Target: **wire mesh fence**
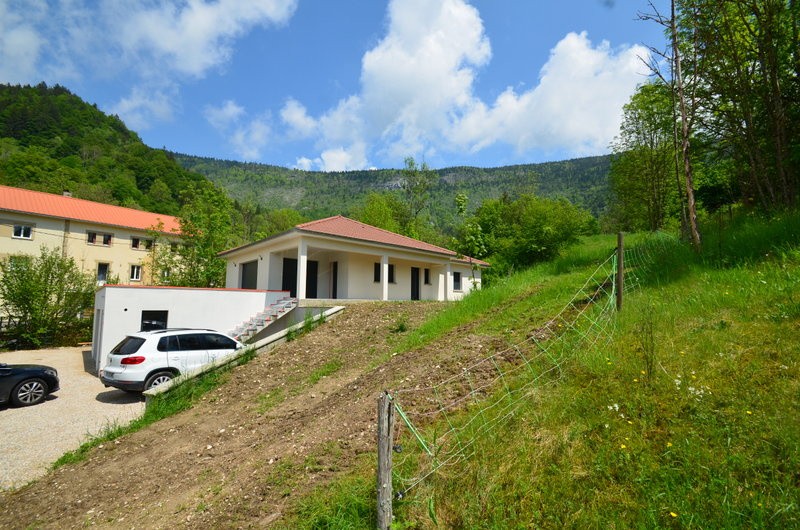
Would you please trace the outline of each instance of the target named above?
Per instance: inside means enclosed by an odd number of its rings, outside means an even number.
[[[397,416],[397,427],[393,432],[391,442],[396,451],[395,462],[392,466],[393,482],[398,486],[397,497],[401,497],[442,468],[456,465],[473,455],[476,442],[508,421],[525,401],[549,385],[557,384],[564,375],[564,362],[580,351],[597,349],[613,340],[618,284],[626,293],[639,289],[653,262],[654,251],[664,246],[665,239],[654,238],[647,244],[616,252],[600,263],[583,285],[554,317],[526,333],[526,339],[493,352],[444,377],[436,383],[425,387],[400,388],[388,393]],[[410,440],[420,448],[410,451],[401,450],[400,442]],[[618,271],[618,262],[624,263],[624,271]]]

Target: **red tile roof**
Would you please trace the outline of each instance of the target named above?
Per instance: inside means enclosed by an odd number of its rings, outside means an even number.
[[[5,186],[0,185],[0,210],[88,222],[98,224],[143,230],[149,230],[163,222],[163,233],[180,233],[180,226],[178,218],[167,215],[148,212],[59,195]]]
[[[460,261],[469,262],[471,258],[467,257],[460,259],[454,251],[382,229],[338,215],[331,217],[298,225],[295,228],[296,230],[365,241],[447,255]],[[489,264],[480,260],[472,259],[477,265],[488,266]]]

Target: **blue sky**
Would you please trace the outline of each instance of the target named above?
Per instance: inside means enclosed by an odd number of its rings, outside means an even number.
[[[647,46],[664,47],[659,27],[636,19],[637,11],[650,9],[646,0],[188,0],[0,0],[0,83],[59,83],[106,112],[117,114],[151,146],[189,154],[318,170],[400,167],[408,155],[435,168],[462,165],[486,167],[557,160],[604,153],[619,128],[622,106],[648,74],[640,59],[648,54]],[[654,6],[666,10],[666,0],[656,0]]]

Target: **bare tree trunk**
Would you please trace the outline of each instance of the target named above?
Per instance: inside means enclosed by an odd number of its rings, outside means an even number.
[[[701,239],[697,223],[696,203],[694,195],[694,189],[690,151],[690,134],[689,119],[686,102],[685,86],[682,74],[681,53],[679,48],[675,9],[675,0],[671,0],[671,11],[670,26],[672,45],[674,70],[673,75],[678,95],[678,99],[681,118],[681,151],[683,159],[684,179],[686,194],[690,234],[693,245],[698,253],[701,249]]]

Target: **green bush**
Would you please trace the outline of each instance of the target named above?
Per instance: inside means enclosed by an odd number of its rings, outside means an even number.
[[[94,279],[80,271],[72,258],[63,257],[60,250],[42,247],[40,256],[12,255],[0,261],[0,301],[4,315],[12,318],[18,323],[5,332],[5,339],[16,348],[38,348],[43,346],[73,344],[81,340],[86,340],[91,336],[92,318],[84,315],[88,309],[91,316],[95,288]]]

